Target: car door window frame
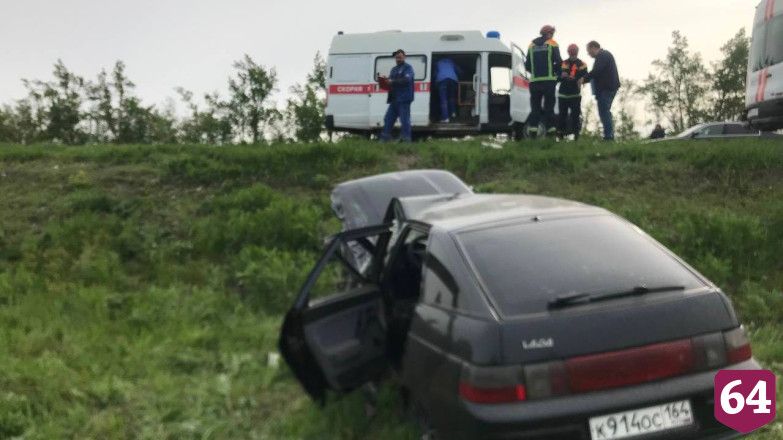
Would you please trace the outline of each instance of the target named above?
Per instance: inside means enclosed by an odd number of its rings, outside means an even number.
[[[292,309],[300,311],[308,309],[310,301],[310,293],[322,272],[336,252],[350,241],[359,240],[374,235],[382,235],[389,232],[391,225],[385,223],[384,225],[374,226],[348,231],[342,232],[331,237],[327,240],[327,244],[325,250],[314,267],[309,274],[304,284],[297,295],[293,305]],[[371,269],[368,275],[364,275],[351,265],[347,261],[343,256],[338,254],[339,261],[361,279],[369,283],[375,283],[377,278],[373,275],[377,272],[378,253],[379,249],[376,245],[373,254],[373,260],[371,263]]]
[[[384,286],[387,282],[390,276],[397,258],[399,258],[408,236],[414,231],[423,234],[427,237],[427,247],[429,243],[430,226],[428,225],[416,222],[406,222],[399,227],[399,232],[394,232],[395,240],[394,238],[389,242],[384,257],[384,266],[379,278],[379,285]],[[419,287],[419,300],[421,300],[421,295],[423,291],[424,275],[424,261],[423,259],[421,270],[421,279]],[[385,289],[382,288],[386,300],[392,303],[395,298],[393,296],[389,296]]]

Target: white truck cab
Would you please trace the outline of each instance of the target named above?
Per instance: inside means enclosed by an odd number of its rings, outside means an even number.
[[[754,128],[766,131],[771,131],[783,129],[783,0],[763,0],[757,8],[755,18],[749,60],[746,102],[746,114],[747,122]]]
[[[459,136],[483,133],[509,133],[520,139],[528,132],[525,127],[530,111],[529,77],[524,67],[525,53],[516,45],[507,46],[501,42],[499,32],[490,32],[485,36],[479,31],[417,32],[384,31],[375,33],[351,34],[340,33],[333,38],[327,60],[326,83],[327,87],[326,126],[329,131],[361,134],[369,137],[380,135],[387,106],[387,92],[380,88],[377,82],[378,75],[388,75],[395,64],[393,52],[402,48],[406,53],[406,62],[412,66],[415,76],[415,97],[411,107],[411,120],[414,136]],[[451,58],[462,72],[458,83],[457,117],[446,123],[440,123],[440,102],[434,78],[437,62],[444,57]]]

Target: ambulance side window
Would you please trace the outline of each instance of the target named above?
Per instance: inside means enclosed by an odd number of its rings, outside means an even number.
[[[515,46],[511,50],[517,53],[516,54],[518,61],[516,65],[512,66],[512,71],[514,75],[518,75],[525,79],[529,79],[529,75],[525,67],[526,56],[525,52]]]
[[[754,29],[752,39],[750,54],[750,64],[753,72],[758,72],[769,65],[766,53],[767,39],[767,27],[765,23],[762,23]]]
[[[331,65],[330,70],[331,79],[337,83],[351,83],[365,81],[362,74],[366,75],[367,70],[367,56],[362,55],[360,56],[344,55],[342,56],[333,56],[330,60]]]
[[[775,65],[783,62],[783,15],[778,15],[769,21],[768,25],[769,29],[768,42],[768,49],[767,49],[769,61],[769,65]]]
[[[427,57],[423,55],[406,55],[406,61],[413,69],[415,77],[414,80],[419,81],[425,80],[427,75]],[[391,56],[384,56],[375,58],[375,68],[374,79],[381,75],[387,76],[396,63],[395,58]]]
[[[494,95],[507,95],[510,93],[512,81],[512,72],[510,68],[502,66],[494,66],[490,68],[490,75],[491,93]]]

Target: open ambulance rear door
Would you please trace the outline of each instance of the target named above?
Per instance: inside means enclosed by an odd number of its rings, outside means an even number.
[[[327,116],[331,115],[334,119],[335,128],[364,130],[369,128],[369,119],[370,101],[375,85],[371,81],[372,77],[370,55],[359,54],[357,55],[333,55],[329,57],[327,76],[328,97]]]
[[[510,95],[510,108],[511,118],[517,128],[515,131],[515,137],[522,137],[522,131],[518,132],[526,123],[531,112],[530,95],[530,81],[528,73],[525,68],[526,54],[516,43],[511,43],[512,61],[512,85]]]

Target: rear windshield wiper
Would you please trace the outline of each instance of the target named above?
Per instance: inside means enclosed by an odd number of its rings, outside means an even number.
[[[585,304],[632,296],[680,290],[685,290],[687,287],[680,285],[674,285],[672,286],[663,286],[657,287],[637,286],[629,290],[612,293],[597,294],[587,293],[577,293],[560,296],[549,302],[549,308],[552,309],[564,308],[573,305]]]

